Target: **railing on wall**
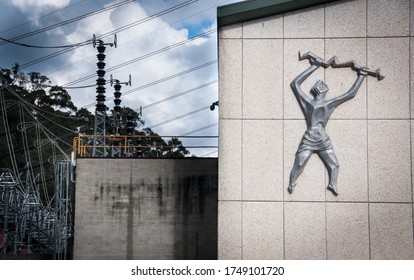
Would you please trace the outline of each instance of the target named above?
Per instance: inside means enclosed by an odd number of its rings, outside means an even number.
[[[194,149],[217,149],[218,145],[201,145],[204,140],[217,139],[219,136],[179,136],[137,135],[131,136],[123,135],[119,136],[85,135],[79,135],[73,139],[73,151],[75,158],[84,158],[93,157],[93,151],[99,150],[100,157],[190,157],[195,155],[191,152],[185,153],[184,146],[187,151],[194,151]],[[198,143],[190,144],[182,144],[181,141],[191,142],[190,139],[196,140],[199,139]],[[105,143],[105,145],[94,145],[96,139],[100,140],[100,143]]]

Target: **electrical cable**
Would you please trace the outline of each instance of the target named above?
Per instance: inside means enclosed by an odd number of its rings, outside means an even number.
[[[42,145],[38,145],[37,149],[39,162],[40,174],[42,186],[43,191],[46,202],[47,205],[49,201],[49,196],[48,191],[46,185],[46,177],[43,162],[43,156]],[[36,141],[39,141],[40,143],[40,131],[38,126],[36,126]]]
[[[212,30],[207,31],[197,35],[193,37],[176,43],[160,49],[146,54],[142,56],[127,61],[105,69],[105,70],[108,74],[110,72],[126,66],[143,60],[162,53],[179,47],[195,40],[197,40],[206,36],[216,31],[216,29],[212,29]],[[79,83],[87,80],[96,77],[95,73],[84,77],[67,83],[61,86],[64,87]]]
[[[5,44],[8,43],[12,42],[16,43],[14,41],[29,37],[46,31],[72,23],[83,19],[92,16],[105,12],[135,1],[136,0],[124,0],[124,1],[99,9],[95,11],[84,14],[64,21],[33,31],[17,36],[7,40],[4,40],[4,42],[0,43],[0,46]],[[50,48],[54,48],[52,47],[47,47]]]
[[[98,37],[103,38],[110,36],[114,34],[114,32],[117,33],[121,32],[135,26],[159,17],[166,14],[171,12],[177,10],[194,3],[198,1],[199,0],[189,0],[187,1],[182,3],[152,15],[145,18],[116,29],[113,31],[108,32],[103,34]]]
[[[197,98],[183,104],[177,105],[174,106],[174,111],[179,112],[185,111],[188,108],[192,108],[194,104],[211,104],[211,102],[210,102],[212,97],[207,95],[205,95],[198,98]],[[172,110],[167,110],[169,111],[162,111],[158,112],[158,110],[155,115],[151,113],[151,118],[154,119],[165,119],[170,116],[169,115],[171,111]],[[206,99],[211,99],[207,102]],[[191,119],[195,117],[190,118]]]
[[[204,130],[218,125],[218,123],[215,123],[208,125],[188,132],[187,132],[183,134],[180,134],[180,136],[186,136],[191,135],[200,131],[203,131]]]
[[[152,86],[183,75],[203,68],[211,65],[217,63],[217,60],[214,60],[203,64],[172,75],[163,78],[143,85],[133,89],[127,91],[123,93],[123,96],[127,95],[132,93]],[[95,102],[83,106],[80,108],[86,108],[94,106],[96,104]],[[112,97],[109,97],[105,100],[109,101],[114,99],[113,95]]]
[[[198,157],[205,157],[212,154],[217,153],[219,152],[217,151],[212,151],[214,152],[210,152],[206,154],[204,154]]]
[[[158,127],[168,123],[185,117],[202,111],[210,108],[210,104],[209,106],[203,107],[192,111],[175,117],[152,125],[151,125],[146,126],[152,129],[156,127]]]
[[[44,118],[46,120],[56,125],[57,126],[59,126],[61,128],[73,133],[73,134],[77,134],[78,132],[63,126],[60,124],[53,121],[45,116],[39,112],[36,113],[38,114]]]
[[[64,7],[60,9],[55,10],[47,14],[41,16],[37,18],[26,22],[9,28],[5,30],[0,31],[0,34],[9,31],[13,30],[17,28],[25,25],[39,20],[46,17],[56,13],[72,7],[81,3],[88,1],[89,0],[84,0],[77,2]]]
[[[45,110],[29,102],[22,98],[18,95],[17,96],[20,100],[20,102],[24,102],[24,103],[32,108],[37,111],[41,111],[47,114],[57,117],[65,119],[77,120],[71,117],[63,116],[56,114],[53,113]],[[19,102],[15,103],[18,104],[18,103]]]
[[[28,172],[29,178],[25,178],[28,179],[33,185],[35,181],[35,177],[34,172],[32,166],[32,161],[30,153],[28,139],[27,134],[27,130],[24,126],[20,131],[22,136],[22,142],[24,151],[25,161],[28,167]],[[21,103],[19,103],[19,113],[20,123],[25,123],[25,115],[23,112],[23,108],[21,107],[25,106]]]
[[[218,80],[214,80],[214,81],[209,82],[193,88],[187,90],[182,92],[168,97],[154,102],[144,106],[142,106],[142,109],[147,109],[153,106],[158,105],[162,103],[176,98],[181,96],[192,92],[208,86],[214,84],[218,82]],[[140,110],[138,109],[137,109],[135,110]]]
[[[68,45],[54,46],[45,46],[33,45],[22,43],[21,43],[14,41],[1,37],[0,38],[4,43],[5,42],[20,46],[32,48],[44,48],[48,49],[53,48],[69,48],[87,45],[91,43],[92,41],[93,40],[89,40],[82,42]],[[2,44],[1,42],[0,45]]]
[[[157,13],[129,24],[113,30],[109,32],[103,34],[96,37],[97,40],[110,36],[140,24],[158,17],[165,14],[176,10],[183,7],[191,4],[199,0],[190,0],[188,1],[172,7],[163,11]],[[20,69],[22,69],[44,61],[57,56],[68,52],[80,47],[81,46],[76,46],[74,47],[73,47],[58,51],[47,55],[42,57],[20,65]]]
[[[68,160],[70,158],[69,157],[58,144],[54,141],[55,139],[70,147],[72,147],[73,146],[58,137],[45,127],[43,125],[33,114],[31,109],[30,111],[23,102],[22,106],[37,124],[38,124],[42,131],[45,135],[59,150]],[[3,84],[3,86],[7,88],[9,92],[21,100],[25,100],[20,96],[19,96],[15,90],[11,87]],[[50,136],[48,135],[50,135],[54,136],[53,140]]]
[[[24,105],[23,106],[27,112],[36,122],[39,126],[42,131],[49,140],[52,143],[57,147],[64,157],[65,156],[68,161],[70,157],[66,154],[61,147],[57,144],[55,140],[57,140],[66,145],[72,148],[72,145],[66,142],[60,138],[58,137],[48,129],[38,120],[36,118],[30,110]],[[51,135],[55,137],[53,139],[49,136]]]
[[[137,37],[131,40],[125,42],[124,45],[128,44],[139,39],[147,36],[151,34],[167,28],[168,28],[188,19],[203,13],[204,12],[217,7],[217,5],[213,5],[215,6],[210,6],[210,7],[201,11],[179,20],[171,23],[168,23],[168,26],[165,26],[161,28],[158,28],[143,35]],[[47,73],[47,75],[51,74],[69,67],[75,64],[85,60],[94,58],[96,56],[90,56],[88,57],[62,67],[57,70]],[[228,2],[230,1],[225,1],[218,4],[222,4]]]
[[[14,152],[14,148],[13,143],[10,132],[10,129],[8,121],[7,111],[5,105],[5,101],[4,96],[3,87],[0,87],[0,100],[2,111],[1,109],[3,120],[3,122],[6,134],[6,140],[10,156],[10,160],[11,162],[14,175],[17,176],[18,174],[18,167],[16,157]],[[1,84],[3,84],[4,80],[0,75],[1,80],[2,78]]]

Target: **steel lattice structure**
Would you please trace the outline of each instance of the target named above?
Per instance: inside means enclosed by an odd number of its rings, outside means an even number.
[[[55,166],[55,194],[49,205],[44,205],[40,198],[40,194],[35,182],[29,180],[23,181],[19,180],[10,170],[4,170],[0,172],[0,222],[1,226],[0,235],[0,254],[52,254],[54,259],[66,259],[68,255],[73,233],[73,216],[72,205],[73,189],[70,177],[71,175],[71,163],[67,160],[59,160],[54,162]]]

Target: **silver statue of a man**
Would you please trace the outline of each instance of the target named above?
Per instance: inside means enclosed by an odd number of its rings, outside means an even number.
[[[337,183],[339,168],[339,164],[335,154],[333,148],[330,138],[325,130],[328,121],[335,108],[341,104],[353,98],[356,94],[367,74],[371,74],[368,69],[362,68],[358,68],[358,75],[356,80],[350,89],[342,95],[332,99],[325,100],[325,95],[329,89],[327,85],[321,80],[317,81],[310,91],[314,98],[312,99],[302,91],[301,86],[304,81],[315,71],[321,66],[327,67],[333,63],[328,63],[316,56],[308,56],[311,66],[298,76],[291,82],[291,87],[305,116],[307,127],[296,153],[294,165],[291,172],[288,190],[291,194],[296,186],[298,177],[303,171],[306,164],[313,153],[317,153],[327,169],[329,177],[329,183],[327,187],[334,195],[338,195]]]

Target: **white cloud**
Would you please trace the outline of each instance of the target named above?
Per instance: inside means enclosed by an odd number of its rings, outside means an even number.
[[[118,48],[106,47],[106,69],[146,55],[185,40],[190,36],[206,30],[210,27],[215,28],[216,5],[233,2],[238,0],[200,0],[188,6],[117,33],[118,37]],[[110,74],[122,81],[126,81],[130,73],[132,76],[132,87],[123,86],[122,93],[130,90],[192,68],[207,62],[217,59],[217,48],[216,33],[209,36],[147,58],[108,73],[105,78],[109,80]],[[91,39],[93,34],[100,35],[143,19],[152,14],[185,2],[180,0],[139,0],[119,7],[49,31],[33,37],[33,44],[44,45],[58,45],[76,43]],[[40,28],[92,11],[121,2],[117,0],[82,1],[76,0],[10,0],[16,12],[16,8],[27,16],[12,22],[18,24],[42,16],[41,20],[29,23],[31,28],[35,25]],[[72,86],[92,85],[96,83],[97,51],[91,44],[30,67],[30,71],[38,71],[50,78],[54,84],[62,85],[92,74],[93,78]],[[217,80],[217,63],[124,96],[121,105],[136,109],[198,86]],[[218,99],[217,82],[144,110],[144,119],[148,125],[159,123],[210,105]],[[212,111],[207,109],[158,127],[153,130],[162,135],[180,135],[216,123],[218,119],[218,110]],[[33,60],[57,50],[49,50],[17,49],[3,54],[3,60],[12,61]],[[96,102],[96,91],[95,86],[76,90],[68,90],[77,107]],[[201,135],[217,135],[217,125],[199,133]],[[107,85],[107,98],[112,97],[114,90]],[[113,108],[113,100],[105,102],[108,107]],[[46,16],[51,12],[65,8],[51,16]],[[114,37],[106,37],[104,41],[110,43]],[[20,33],[31,31],[29,25],[23,25],[27,29]],[[88,107],[93,112],[95,106]],[[2,8],[0,15],[6,13]],[[201,144],[209,144],[208,141]]]
[[[36,17],[41,13],[45,14],[45,11],[53,9],[57,9],[62,8],[70,4],[70,0],[12,0],[12,4],[18,8],[23,12],[28,13],[30,13],[30,17],[34,18]]]
[[[212,33],[210,37],[202,38],[184,45],[156,55],[108,73],[105,78],[109,80],[109,74],[122,81],[128,81],[128,75],[132,74],[132,87],[123,85],[121,93],[195,67],[202,64],[216,59],[216,35]],[[176,29],[160,18],[157,18],[118,33],[118,48],[106,47],[106,69],[137,58],[188,39],[188,31],[183,28]],[[122,96],[121,106],[127,106],[135,109],[144,106],[217,79],[217,63],[212,65],[130,94]],[[148,15],[138,2],[78,22],[75,30],[66,36],[70,44],[90,39],[93,33],[99,35],[147,17]],[[143,117],[147,125],[156,124],[176,117],[206,106],[217,100],[217,86],[214,84],[162,103],[144,110]],[[73,52],[69,59],[71,66],[53,74],[52,80],[59,84],[65,84],[69,82],[96,72],[97,52],[91,45],[82,47]],[[199,128],[217,122],[217,110],[212,112],[208,109],[153,129],[161,135],[179,135]],[[78,90],[70,90],[73,100],[78,107],[88,104],[95,103],[96,96],[95,87]],[[95,84],[96,77],[89,80],[74,86]],[[106,92],[107,99],[113,96],[113,90],[108,84]],[[210,132],[202,131],[201,133],[217,134],[217,127],[212,127]],[[114,106],[113,100],[105,102],[110,109]],[[109,37],[103,40],[110,43],[113,39]],[[93,105],[90,110],[95,110]]]

